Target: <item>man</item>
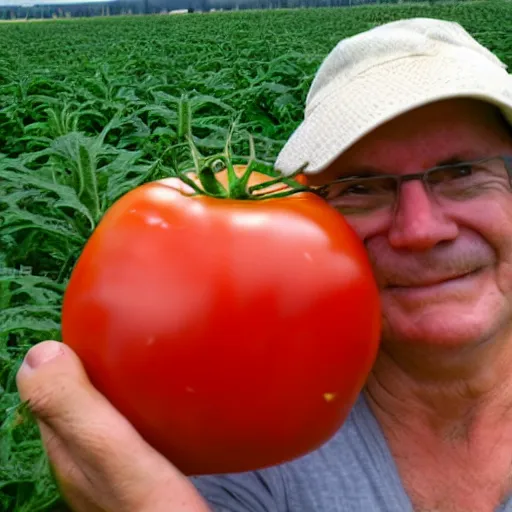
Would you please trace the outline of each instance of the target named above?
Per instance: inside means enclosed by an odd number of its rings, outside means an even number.
[[[491,512],[512,510],[512,191],[509,174],[512,170],[512,79],[498,59],[474,41],[459,25],[435,20],[417,19],[388,24],[341,42],[323,63],[311,87],[304,121],[280,153],[276,167],[286,174],[308,162],[306,172],[312,186],[345,215],[367,248],[381,292],[383,323],[381,350],[361,396],[341,430],[319,450],[287,464],[252,473],[187,479],[150,447],[89,383],[81,365],[68,347],[47,341],[30,350],[17,378],[22,399],[31,399],[47,449],[66,496],[75,511],[144,512],[367,512],[382,511]]]

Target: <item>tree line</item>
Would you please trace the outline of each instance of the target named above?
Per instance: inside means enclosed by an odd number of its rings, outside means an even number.
[[[367,4],[390,4],[403,3],[403,0],[114,0],[101,2],[87,2],[72,4],[45,4],[29,6],[0,6],[0,20],[19,19],[40,19],[126,15],[163,14],[175,11],[188,12],[207,12],[213,10],[253,9],[311,7],[332,7],[353,6]],[[438,3],[444,0],[416,0],[425,3]],[[408,0],[408,4],[416,1]]]

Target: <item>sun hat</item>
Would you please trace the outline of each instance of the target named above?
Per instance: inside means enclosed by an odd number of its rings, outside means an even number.
[[[321,64],[310,87],[306,101],[304,119],[285,144],[274,165],[282,174],[289,175],[301,168],[305,174],[318,173],[357,141],[380,125],[414,108],[439,100],[458,97],[469,97],[489,102],[500,108],[508,122],[512,125],[512,76],[507,71],[507,66],[490,51],[479,43],[458,23],[427,18],[413,18],[385,24],[340,41]]]

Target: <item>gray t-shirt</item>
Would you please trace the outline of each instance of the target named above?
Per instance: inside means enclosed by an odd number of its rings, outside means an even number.
[[[413,512],[412,504],[403,487],[394,462],[381,429],[369,407],[364,396],[360,395],[348,418],[337,434],[316,451],[291,462],[259,471],[228,475],[203,476],[192,479],[196,487],[208,502],[214,512]],[[505,504],[495,512],[512,512],[512,498]]]

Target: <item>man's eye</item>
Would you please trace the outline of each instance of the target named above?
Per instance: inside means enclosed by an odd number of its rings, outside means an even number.
[[[380,180],[366,180],[364,181],[354,181],[338,183],[331,186],[330,197],[364,196],[379,194],[381,194],[384,190],[386,188]]]
[[[350,194],[359,195],[366,195],[370,194],[375,193],[374,187],[370,187],[366,185],[360,184],[356,184],[345,187],[345,189],[340,192],[340,195],[352,195]]]
[[[334,183],[329,187],[328,192],[327,199],[332,199],[354,195],[367,195],[371,193],[371,189],[364,184],[354,183]]]
[[[388,196],[394,194],[396,187],[396,182],[394,178],[388,177],[380,177],[376,178],[372,177],[368,178],[355,179],[332,183],[327,187],[326,194],[326,199],[331,200],[339,199],[363,198]]]
[[[439,170],[431,175],[431,183],[440,183],[445,181],[449,181],[456,180],[461,178],[465,178],[473,174],[473,169],[471,165],[456,167]]]
[[[466,166],[453,169],[449,172],[449,173],[453,179],[455,179],[461,177],[465,177],[471,175],[473,170],[471,166]]]

